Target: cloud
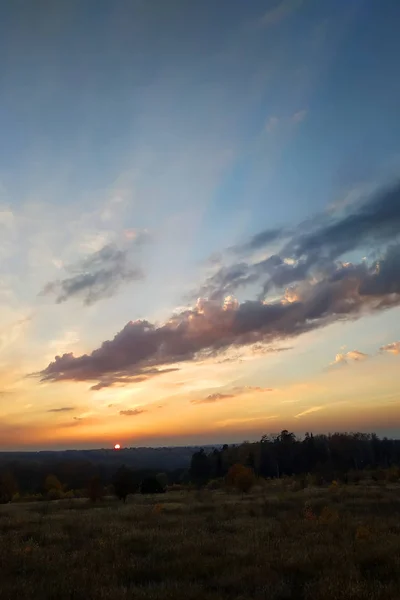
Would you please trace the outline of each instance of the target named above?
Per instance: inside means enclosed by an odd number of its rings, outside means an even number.
[[[278,24],[290,16],[294,12],[303,5],[303,0],[282,0],[277,2],[273,8],[271,8],[264,13],[260,20],[260,24],[264,27],[270,27]]]
[[[236,247],[243,250],[260,249],[267,246],[272,239],[287,238],[286,243],[279,251],[258,262],[240,262],[222,266],[193,292],[192,297],[205,296],[211,299],[219,299],[249,285],[259,284],[261,298],[273,289],[280,289],[291,284],[311,278],[321,278],[336,269],[336,262],[347,252],[365,249],[371,251],[374,247],[394,241],[399,237],[400,225],[400,181],[377,191],[365,201],[352,204],[348,207],[348,212],[339,216],[334,213],[319,215],[290,231],[269,228],[262,231],[247,242]],[[400,259],[397,243],[387,250],[385,261],[377,265],[378,271],[363,283],[363,294],[368,295],[380,294],[382,289],[386,290],[388,281],[393,280],[393,294],[399,289],[397,273],[400,269]]]
[[[398,355],[400,354],[400,341],[398,341],[386,345],[381,347],[380,350],[381,352],[385,352],[393,354]]]
[[[279,118],[275,116],[270,116],[272,117],[269,117],[265,126],[266,130],[268,133],[272,133],[275,129],[276,130],[279,124]]]
[[[154,377],[179,370],[179,368],[166,368],[162,369],[153,368],[149,369],[144,369],[136,374],[131,375],[128,373],[113,374],[102,377],[99,382],[89,388],[93,391],[96,391],[117,385],[124,386],[133,383],[142,383]]]
[[[13,225],[15,220],[14,215],[12,211],[9,207],[1,206],[0,207],[0,226],[7,228],[11,228]]]
[[[233,394],[215,393],[213,393],[204,398],[200,399],[195,399],[190,402],[193,404],[201,404],[214,403],[219,401],[222,400],[233,398],[234,396]]]
[[[24,316],[16,320],[4,327],[0,328],[0,352],[7,349],[20,339],[21,336],[25,331],[27,327],[31,321],[33,317],[31,316]]]
[[[265,129],[267,133],[271,134],[279,130],[280,132],[284,131],[288,132],[292,128],[303,121],[307,115],[307,109],[301,109],[292,114],[288,116],[278,117],[274,115],[268,118],[265,125]]]
[[[236,387],[232,390],[237,394],[252,392],[258,393],[271,392],[273,391],[273,388],[265,388],[257,386],[244,386],[240,387]]]
[[[56,408],[48,409],[47,412],[50,413],[56,413],[69,412],[75,410],[75,407],[62,407],[60,408]]]
[[[332,218],[325,223],[309,232],[295,236],[289,245],[287,250],[292,250],[294,258],[313,255],[315,252],[324,253],[326,257],[332,260],[340,257],[345,253],[360,247],[365,243],[369,248],[373,242],[384,242],[398,236],[400,224],[400,182],[396,182],[394,185],[380,190],[371,196],[368,201],[354,206],[352,211],[337,219]]]
[[[121,284],[142,279],[144,274],[139,268],[130,264],[127,250],[120,250],[116,246],[109,244],[96,251],[76,265],[69,267],[69,271],[73,273],[70,277],[60,280],[56,280],[48,283],[41,292],[42,295],[54,295],[58,304],[75,297],[82,299],[85,305],[90,305],[103,298],[113,295]]]
[[[274,228],[265,230],[255,235],[247,242],[241,245],[233,246],[231,249],[234,253],[239,254],[246,254],[265,247],[267,245],[277,240],[282,238],[286,233],[283,228]]]
[[[346,353],[338,353],[335,358],[335,359],[331,364],[331,366],[347,364],[352,361],[357,362],[362,361],[368,358],[369,355],[357,350],[353,350]]]
[[[307,110],[303,109],[298,111],[292,115],[292,122],[296,124],[301,122],[306,118],[307,114]]]
[[[396,236],[400,223],[400,186],[398,185],[380,192],[349,215],[328,224],[318,225],[312,233],[295,233],[281,256],[275,255],[254,265],[243,263],[221,271],[203,284],[202,289],[209,292],[209,299],[200,298],[195,305],[174,313],[164,323],[156,324],[146,320],[131,321],[110,340],[106,341],[91,353],[80,356],[68,353],[56,357],[39,375],[43,381],[97,381],[96,390],[108,382],[138,381],[180,362],[214,357],[227,349],[237,351],[244,347],[268,347],[335,322],[359,318],[365,315],[400,305],[400,243],[389,244],[377,260],[354,263],[332,260],[346,250],[351,250],[366,242],[385,241]],[[225,292],[231,293],[233,286],[260,279],[262,274],[268,275],[258,299],[239,302],[232,297],[227,298]],[[286,290],[270,299],[265,295],[273,287],[278,289],[287,286]],[[293,251],[291,255],[287,252],[290,245]]]
[[[376,264],[368,268],[365,264],[357,266],[339,266],[324,278],[316,282],[305,281],[292,290],[292,297],[289,302],[286,296],[272,302],[251,300],[229,307],[211,301],[201,300],[195,306],[179,314],[175,314],[163,324],[158,326],[146,320],[130,322],[111,340],[104,343],[91,353],[76,357],[71,353],[58,356],[39,374],[43,381],[75,380],[80,381],[99,379],[109,376],[113,378],[142,376],[144,369],[215,355],[229,347],[241,347],[261,343],[270,344],[314,330],[339,320],[358,318],[368,312],[374,312],[400,304],[400,293],[393,293],[393,281],[388,282],[387,288],[380,286],[378,294],[366,294],[361,292],[366,283],[375,277]],[[400,291],[400,270],[397,276]]]
[[[296,415],[295,414],[295,418],[300,418],[307,415],[324,409],[326,407],[324,406],[315,406],[301,412]]]
[[[213,393],[201,399],[195,399],[191,400],[191,404],[205,404],[217,402],[221,400],[229,399],[243,394],[250,393],[260,393],[269,392],[273,391],[272,388],[264,388],[256,386],[236,386],[228,393],[218,393],[220,392]]]
[[[129,416],[129,417],[133,416],[137,416],[148,411],[144,409],[137,409],[139,408],[135,409],[122,410],[118,413],[122,416]]]

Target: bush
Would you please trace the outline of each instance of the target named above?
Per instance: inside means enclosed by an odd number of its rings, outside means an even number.
[[[98,476],[94,476],[90,481],[88,487],[88,496],[91,502],[95,503],[103,498],[104,492],[103,484]]]
[[[145,494],[164,493],[165,489],[158,480],[157,478],[153,477],[149,477],[142,480],[140,487],[140,493]]]
[[[129,469],[124,466],[122,466],[116,473],[113,479],[113,483],[115,494],[119,500],[121,500],[125,503],[128,495],[136,491],[136,487],[133,472]]]
[[[64,494],[61,489],[55,489],[53,488],[49,490],[47,494],[47,498],[50,500],[59,500],[64,498]]]
[[[255,483],[256,479],[253,470],[239,463],[237,463],[230,468],[226,477],[226,481],[229,486],[233,487],[244,493],[248,493]]]
[[[398,482],[400,479],[400,468],[395,466],[393,466],[386,470],[385,474],[386,476],[386,481],[393,483]]]
[[[223,486],[223,480],[219,479],[212,479],[207,483],[206,488],[208,490],[217,490],[222,488]]]
[[[159,482],[163,489],[167,488],[168,482],[168,477],[166,473],[162,472],[161,472],[156,475],[156,478],[158,482]]]
[[[47,492],[52,492],[50,491],[56,490],[61,492],[62,490],[62,485],[58,478],[54,475],[48,475],[45,480],[44,487]]]
[[[0,503],[6,503],[10,502],[15,494],[18,493],[18,485],[12,473],[8,472],[0,473]]]
[[[175,483],[172,484],[167,487],[168,492],[169,491],[176,492],[184,491],[188,489],[188,486],[186,485]]]

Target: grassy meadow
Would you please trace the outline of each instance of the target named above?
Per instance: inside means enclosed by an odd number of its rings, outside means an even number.
[[[157,496],[130,496],[126,506],[110,498],[94,506],[84,499],[0,506],[0,599],[115,600],[219,600],[223,599],[318,600],[400,600],[400,488],[398,484],[345,486],[333,485],[328,488],[311,488],[295,491],[278,482],[268,482],[247,494],[221,491],[173,491]]]

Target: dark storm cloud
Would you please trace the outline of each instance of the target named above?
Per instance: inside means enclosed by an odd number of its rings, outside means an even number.
[[[364,314],[400,304],[399,270],[395,267],[399,258],[400,246],[392,246],[381,260],[371,265],[337,265],[323,278],[316,282],[304,281],[290,289],[288,294],[279,300],[268,303],[255,300],[225,305],[215,302],[203,300],[198,302],[197,306],[172,316],[170,320],[159,326],[147,321],[130,322],[111,340],[105,342],[90,354],[75,357],[72,353],[57,357],[39,374],[43,381],[73,380],[77,381],[94,380],[101,381],[108,377],[118,378],[121,374],[142,377],[144,369],[152,369],[178,362],[213,356],[228,348],[281,342],[287,339],[324,326],[335,321],[357,318]]]
[[[127,250],[121,250],[112,245],[107,245],[76,265],[68,269],[73,275],[64,279],[49,282],[42,291],[41,295],[55,295],[57,303],[62,303],[74,297],[81,298],[86,305],[90,305],[102,298],[111,296],[122,283],[143,279],[143,273],[137,266],[131,266]]]

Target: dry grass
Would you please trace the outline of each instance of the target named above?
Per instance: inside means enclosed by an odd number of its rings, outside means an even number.
[[[108,499],[98,508],[81,501],[0,506],[0,599],[115,600],[219,600],[223,599],[318,600],[400,600],[400,491],[398,487],[384,488],[351,487],[335,490],[320,489],[292,492],[271,484],[246,496],[226,494],[222,492],[172,492],[156,497],[133,496],[126,507]]]

